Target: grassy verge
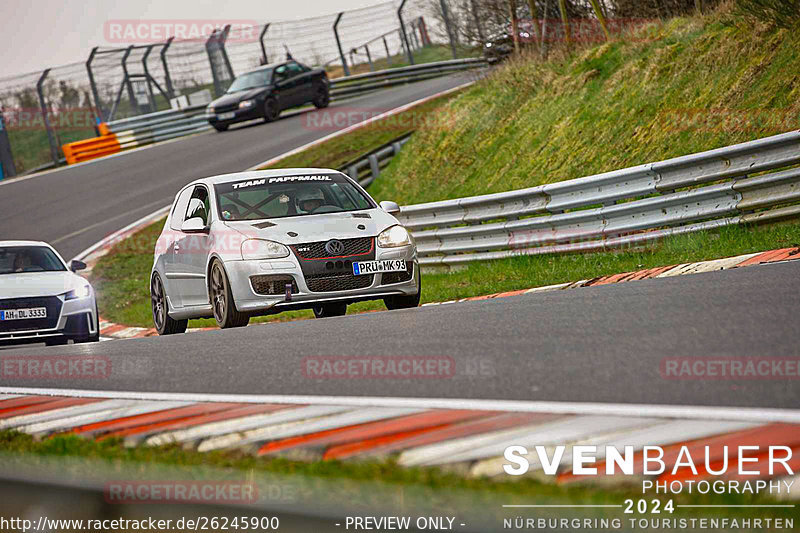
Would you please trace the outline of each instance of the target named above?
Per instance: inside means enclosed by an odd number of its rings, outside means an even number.
[[[425,273],[422,303],[442,301],[546,285],[647,268],[713,259],[783,247],[800,246],[800,222],[763,227],[727,227],[714,232],[703,232],[671,237],[649,247],[589,254],[534,256],[517,257],[489,263],[474,263],[463,269],[448,273]],[[163,225],[162,221],[145,229],[117,246],[99,261],[92,274],[92,280],[99,294],[99,307],[104,318],[122,324],[146,327],[152,327],[149,291],[149,275],[155,241]],[[256,322],[283,321],[313,317],[311,311],[292,311],[273,316],[256,318]],[[362,302],[349,307],[348,312],[364,312],[384,309],[382,302]],[[190,327],[208,327],[214,325],[213,319],[190,321]]]
[[[408,60],[405,54],[392,55],[390,61],[384,56],[385,52],[381,42],[371,45],[370,50],[373,57],[373,67],[375,71],[409,66]],[[450,46],[433,44],[413,52],[415,65],[449,60],[453,59]],[[370,73],[369,62],[364,62],[349,66],[351,75]],[[480,53],[479,49],[463,47],[457,49],[458,58],[463,59],[476,56]],[[334,65],[326,70],[331,79],[343,77],[345,73],[340,65]],[[362,54],[361,58],[365,58],[363,48],[359,50]]]
[[[321,480],[379,481],[399,487],[413,486],[450,492],[465,491],[480,495],[506,498],[509,503],[534,501],[540,503],[620,504],[626,498],[637,499],[641,497],[640,489],[635,490],[631,484],[626,487],[599,487],[579,484],[557,485],[526,476],[512,479],[506,476],[491,478],[467,478],[455,472],[433,467],[400,468],[394,461],[355,461],[351,462],[329,461],[303,462],[277,457],[257,457],[236,452],[221,452],[201,453],[175,445],[158,447],[139,446],[126,448],[120,440],[110,439],[99,442],[75,436],[58,436],[38,441],[25,434],[6,430],[0,432],[0,451],[30,456],[66,458],[75,457],[104,460],[117,464],[156,464],[186,467],[216,467],[240,471],[249,477],[254,473],[277,474],[283,476],[299,476]],[[738,505],[774,502],[766,496],[681,494],[670,498],[675,504]],[[715,509],[714,517],[791,517],[794,511],[790,509]],[[360,503],[368,508],[371,504],[368,493]],[[678,510],[673,516],[691,516],[691,512]],[[621,515],[621,511],[614,511],[613,515]]]

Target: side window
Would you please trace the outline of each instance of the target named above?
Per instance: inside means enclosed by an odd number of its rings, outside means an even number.
[[[181,192],[176,201],[170,219],[170,228],[174,230],[180,230],[184,219],[184,214],[186,213],[188,204],[192,194],[193,189],[190,187]]]
[[[288,70],[286,65],[280,65],[274,69],[274,75],[275,81],[280,81],[287,78],[289,75]]]
[[[305,71],[302,66],[295,62],[291,62],[287,64],[288,76],[295,76],[304,73]]]
[[[196,186],[193,191],[189,201],[184,220],[197,217],[201,218],[206,225],[208,223],[209,203],[209,197],[206,188],[202,186]]]

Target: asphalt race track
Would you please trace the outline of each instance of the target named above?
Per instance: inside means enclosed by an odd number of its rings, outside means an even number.
[[[243,170],[332,133],[333,129],[317,129],[308,127],[306,112],[287,116],[272,124],[257,123],[235,127],[223,134],[211,132],[32,178],[0,185],[0,211],[3,215],[0,231],[0,240],[13,239],[43,240],[49,242],[68,260],[109,234],[170,203],[180,187],[198,178]],[[468,82],[475,77],[476,73],[463,73],[385,90],[331,105],[329,109],[310,113],[328,113],[350,109],[369,110],[374,115]]]
[[[0,378],[1,386],[70,388],[103,390],[260,394],[373,396],[598,402],[793,408],[800,406],[800,390],[795,379],[741,381],[666,379],[659,373],[663,358],[744,357],[796,357],[800,355],[797,310],[800,306],[800,260],[724,271],[406,310],[256,326],[235,330],[194,332],[178,336],[115,341],[55,348],[32,347],[1,350],[0,358],[18,355],[92,354],[110,358],[112,368],[109,379],[47,380]],[[307,375],[309,356],[418,356],[449,357],[456,361],[456,373],[419,379],[325,378]]]

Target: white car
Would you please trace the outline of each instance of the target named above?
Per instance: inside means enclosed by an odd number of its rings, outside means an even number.
[[[151,279],[151,295],[154,324],[160,334],[185,332],[188,319],[214,317],[221,328],[246,326],[251,316],[277,313],[285,310],[311,308],[317,318],[344,315],[349,303],[366,300],[383,300],[390,310],[419,306],[421,287],[415,240],[393,215],[401,211],[395,202],[381,202],[380,206],[353,180],[336,170],[303,168],[248,172],[195,180],[178,193],[156,247]]]
[[[88,281],[74,272],[87,268],[82,261],[72,261],[68,267],[60,255],[47,243],[34,241],[0,241],[0,344],[12,344],[30,342],[44,342],[48,345],[65,344],[70,340],[77,342],[95,342],[99,340],[99,323],[95,293]]]

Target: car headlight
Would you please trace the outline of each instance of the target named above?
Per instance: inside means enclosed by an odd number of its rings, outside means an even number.
[[[259,239],[247,239],[242,243],[241,247],[242,259],[247,260],[272,259],[287,257],[289,254],[289,250],[285,245],[271,241]]]
[[[65,294],[65,301],[85,298],[89,297],[91,291],[90,284],[86,283],[70,291]]]
[[[402,225],[395,225],[383,231],[378,237],[377,241],[380,248],[390,248],[411,245],[411,237],[408,231]]]
[[[239,109],[245,109],[253,107],[255,105],[255,101],[251,99],[252,100],[246,100],[239,103]]]
[[[207,107],[205,111],[206,115],[214,115],[215,113],[215,109],[212,107]]]

